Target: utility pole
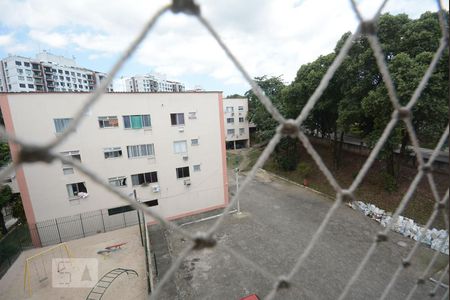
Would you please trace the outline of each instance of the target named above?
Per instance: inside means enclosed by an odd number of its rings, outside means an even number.
[[[239,168],[235,168],[236,182],[236,196],[239,190]],[[237,202],[237,214],[240,214],[241,213],[240,208],[240,201],[238,197]]]

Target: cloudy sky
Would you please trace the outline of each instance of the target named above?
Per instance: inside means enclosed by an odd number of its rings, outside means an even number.
[[[301,65],[312,61],[320,55],[330,53],[343,32],[356,30],[357,22],[348,0],[196,0],[201,6],[203,15],[210,21],[252,77],[266,75],[282,76],[287,83],[293,80],[296,72]],[[55,54],[75,57],[79,65],[101,71],[107,72],[118,56],[150,16],[169,0],[78,0],[74,1],[42,0],[0,0],[0,58],[12,54],[34,57],[37,52],[45,50]],[[168,79],[182,80],[190,88],[198,86],[208,90],[223,90],[225,95],[236,93],[243,94],[249,87],[218,46],[196,19],[185,15],[168,13],[163,17],[138,50],[120,71],[119,76],[156,72],[166,74]],[[383,10],[392,14],[406,13],[412,18],[418,18],[424,11],[437,11],[436,0],[391,0]],[[362,0],[357,2],[365,17],[371,17],[382,0]],[[448,4],[446,0],[444,5],[448,10]]]

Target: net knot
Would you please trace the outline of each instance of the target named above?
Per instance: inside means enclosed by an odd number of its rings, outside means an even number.
[[[172,3],[171,9],[173,13],[185,13],[191,15],[199,15],[200,13],[200,7],[193,1],[195,0],[173,0]]]
[[[300,128],[296,125],[295,120],[291,119],[287,120],[281,125],[280,133],[286,136],[288,136],[294,138],[298,135],[299,129]]]
[[[197,234],[194,239],[194,245],[193,249],[196,250],[201,250],[205,248],[213,248],[217,243],[216,239],[215,239],[211,236],[209,236],[204,233],[197,233]]]
[[[43,162],[50,163],[52,162],[54,158],[49,152],[47,147],[35,146],[25,146],[20,150],[18,159],[20,163],[24,163]]]

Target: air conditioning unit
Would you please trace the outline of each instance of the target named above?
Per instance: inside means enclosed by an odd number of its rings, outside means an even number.
[[[184,127],[179,127],[178,130],[180,132],[184,132]]]
[[[184,181],[184,185],[189,186],[191,185],[191,183],[190,179],[185,179]]]
[[[155,193],[159,193],[160,191],[160,186],[158,185],[153,185],[152,188],[152,192]]]
[[[183,160],[186,161],[188,160],[188,156],[187,155],[183,155],[185,156],[182,156]]]

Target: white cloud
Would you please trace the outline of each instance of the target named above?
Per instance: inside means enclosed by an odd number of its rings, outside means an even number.
[[[333,50],[336,42],[345,31],[354,31],[357,25],[357,20],[348,0],[321,1],[315,0],[245,0],[226,0],[221,1],[205,0],[198,0],[204,16],[209,20],[232,51],[252,76],[271,75],[284,75],[285,80],[291,81],[301,65]],[[90,59],[114,57],[124,49],[146,21],[160,7],[170,1],[156,0],[139,0],[131,2],[125,0],[107,1],[90,1],[86,0],[70,1],[33,0],[16,1],[0,0],[0,23],[12,30],[23,28],[29,30],[29,38],[54,48],[76,49],[86,51]],[[170,77],[194,75],[207,76],[231,85],[239,84],[244,82],[242,77],[213,39],[194,18],[181,14],[174,15],[169,13],[161,19],[133,57],[133,61]],[[397,0],[389,2],[382,12],[389,11],[395,13],[405,12],[413,17],[417,17],[426,10],[436,10],[436,3],[431,0]],[[357,2],[364,17],[371,18],[383,0],[362,0]],[[0,45],[13,44],[11,35],[0,36]]]
[[[0,47],[2,47],[10,45],[13,43],[13,35],[11,34],[7,34],[3,35],[0,35]]]

